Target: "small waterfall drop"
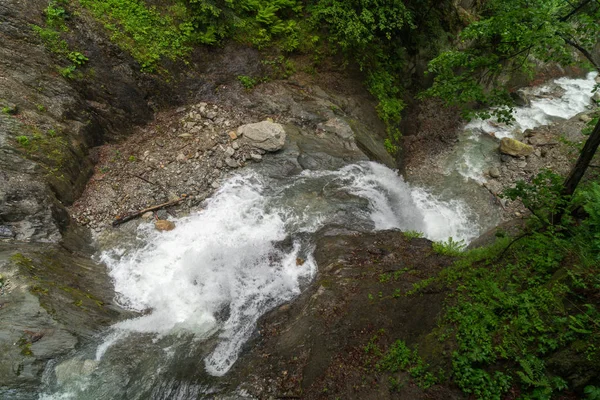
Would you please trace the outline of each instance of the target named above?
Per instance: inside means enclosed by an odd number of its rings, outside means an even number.
[[[63,378],[58,393],[72,393],[74,398],[85,398],[101,388],[96,383],[116,368],[114,362],[123,362],[121,353],[135,340],[135,345],[145,347],[148,352],[157,351],[164,360],[160,363],[176,362],[177,337],[186,338],[192,335],[196,343],[212,339],[215,343],[204,357],[204,365],[209,375],[220,376],[226,373],[236,361],[244,344],[250,337],[260,316],[269,310],[296,297],[315,275],[317,267],[312,255],[314,234],[322,228],[330,226],[355,231],[366,231],[390,229],[417,230],[432,240],[444,240],[451,236],[455,239],[468,241],[479,233],[476,218],[465,203],[458,201],[443,202],[422,188],[411,187],[395,172],[377,163],[366,162],[347,166],[335,171],[308,171],[285,180],[273,180],[250,171],[230,178],[214,196],[207,201],[202,212],[174,220],[178,228],[169,232],[156,232],[151,224],[139,225],[137,242],[132,248],[108,250],[101,255],[114,281],[119,304],[142,315],[115,324],[95,351],[95,360],[85,360],[95,366],[88,377],[79,377],[73,382]],[[154,370],[135,383],[152,388],[160,374]]]

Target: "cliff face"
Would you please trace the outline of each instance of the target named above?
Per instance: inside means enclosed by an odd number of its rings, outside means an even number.
[[[82,190],[92,172],[92,164],[88,156],[90,148],[103,142],[105,137],[126,131],[135,124],[148,120],[153,113],[147,102],[148,94],[131,59],[116,49],[103,35],[94,22],[83,15],[73,16],[70,25],[76,26],[77,32],[68,32],[68,47],[86,55],[90,62],[71,78],[61,76],[61,57],[44,45],[43,37],[34,27],[44,27],[44,10],[49,4],[45,1],[26,1],[8,0],[0,4],[0,101],[3,111],[0,117],[0,163],[2,170],[0,177],[0,235],[4,238],[12,238],[22,241],[56,242],[68,224],[68,217],[63,206],[72,203]]]

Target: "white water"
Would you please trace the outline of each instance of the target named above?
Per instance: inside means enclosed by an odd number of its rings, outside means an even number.
[[[170,232],[156,232],[150,224],[141,225],[138,236],[144,245],[133,251],[116,250],[104,253],[102,258],[106,263],[114,281],[119,303],[129,309],[147,312],[139,317],[118,323],[97,351],[97,360],[130,333],[151,333],[157,336],[193,333],[197,339],[203,339],[218,332],[218,345],[205,359],[205,367],[210,374],[218,376],[225,374],[236,360],[244,343],[250,336],[259,317],[272,308],[295,297],[316,272],[310,242],[300,238],[328,224],[342,224],[351,229],[398,229],[422,231],[431,240],[444,240],[451,236],[455,239],[468,241],[478,234],[478,228],[468,207],[460,201],[442,202],[421,188],[412,188],[395,172],[375,162],[345,167],[337,171],[306,172],[283,184],[267,180],[252,173],[233,177],[207,202],[204,210],[192,216],[175,220],[177,228]],[[345,203],[338,198],[341,192],[359,199]],[[291,237],[291,245],[277,244]]]
[[[506,137],[513,138],[526,130],[550,124],[557,121],[569,119],[586,110],[592,105],[592,91],[596,85],[595,78],[598,74],[597,72],[590,72],[585,79],[560,78],[530,90],[531,101],[529,106],[516,107],[514,115],[515,121],[510,125],[499,123],[493,120],[474,120],[466,125],[463,143],[462,156],[455,167],[465,179],[472,179],[479,182],[484,182],[484,167],[490,164],[487,155],[491,146],[487,143],[480,143],[488,137],[493,137],[499,139]],[[557,89],[564,94],[556,95]]]

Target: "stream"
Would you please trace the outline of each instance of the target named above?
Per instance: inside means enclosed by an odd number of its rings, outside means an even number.
[[[444,187],[428,188],[407,183],[397,172],[374,162],[359,162],[331,170],[304,171],[298,174],[273,177],[258,166],[229,177],[198,212],[174,220],[178,228],[169,232],[157,232],[151,223],[141,223],[129,239],[103,251],[98,257],[105,263],[114,282],[118,304],[137,313],[136,317],[115,324],[92,344],[61,360],[50,362],[44,375],[44,387],[39,399],[140,399],[159,398],[186,399],[207,396],[214,392],[219,377],[227,373],[244,350],[244,345],[253,334],[260,317],[270,310],[297,297],[316,275],[317,266],[312,256],[318,236],[391,229],[422,232],[426,238],[436,241],[452,238],[467,243],[489,227],[490,221],[483,223],[478,209],[468,199],[444,195],[458,184],[449,178]],[[481,182],[486,161],[497,156],[497,143],[489,134],[494,131],[496,138],[517,135],[525,129],[550,123],[558,118],[569,118],[584,110],[591,102],[589,93],[594,84],[594,73],[584,79],[560,79],[532,90],[531,106],[517,109],[516,126],[510,127],[479,121],[469,123],[448,169],[471,181]]]

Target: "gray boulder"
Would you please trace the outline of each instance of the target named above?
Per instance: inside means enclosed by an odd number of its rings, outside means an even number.
[[[271,152],[277,151],[283,148],[286,138],[285,130],[281,124],[268,121],[264,121],[256,123],[243,125],[238,128],[237,131],[238,136],[243,136],[253,147]]]

